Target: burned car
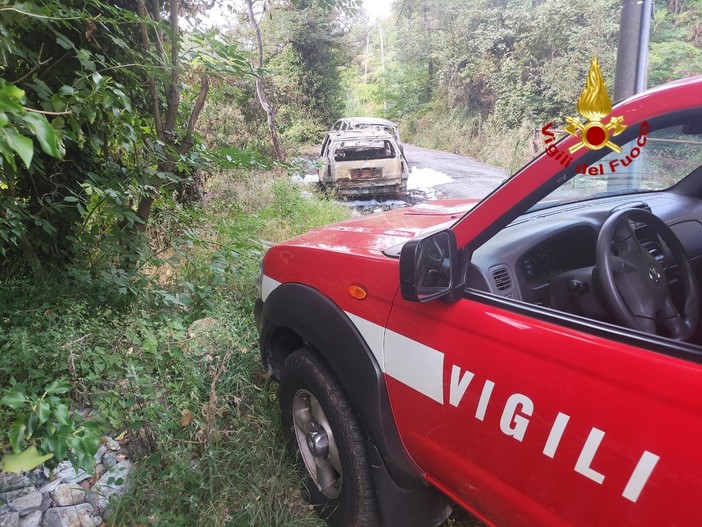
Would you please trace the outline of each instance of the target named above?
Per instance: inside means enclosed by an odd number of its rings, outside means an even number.
[[[320,185],[324,188],[334,190],[340,197],[354,197],[365,196],[369,197],[401,195],[407,192],[408,166],[395,139],[385,131],[373,130],[351,130],[339,132],[329,132],[325,137],[321,151],[319,174]]]
[[[332,127],[332,131],[341,131],[373,128],[385,131],[392,135],[400,146],[401,148],[401,143],[398,126],[392,121],[385,119],[373,117],[346,117],[338,120]]]

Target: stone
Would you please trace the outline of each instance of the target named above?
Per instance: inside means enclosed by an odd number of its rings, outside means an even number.
[[[95,463],[96,465],[102,462],[102,459],[104,455],[107,451],[107,447],[104,445],[100,445],[95,455]]]
[[[116,451],[120,449],[120,445],[119,442],[108,436],[104,436],[103,438],[104,444],[108,449],[112,451]]]
[[[75,505],[84,502],[86,493],[84,489],[79,485],[74,483],[62,484],[58,486],[52,495],[55,504],[60,507]]]
[[[91,491],[87,493],[86,499],[94,508],[106,518],[112,513],[108,507],[111,499],[115,499],[124,495],[128,487],[129,482],[128,479],[133,466],[130,461],[125,460],[115,466],[104,474],[100,478]]]
[[[19,527],[40,527],[41,522],[43,516],[42,511],[38,510],[19,518]]]
[[[90,489],[94,483],[99,478],[95,478],[95,480],[85,480],[79,483],[78,486],[84,491],[86,491]]]
[[[98,513],[94,509],[89,503],[84,503],[76,506],[77,511],[82,523],[81,527],[97,527],[102,524],[102,519]]]
[[[42,523],[42,527],[98,527],[102,521],[90,504],[83,503],[78,505],[65,507],[52,508],[45,512]]]
[[[117,463],[117,456],[115,452],[107,452],[103,457],[103,463],[104,467],[108,469],[115,466]]]
[[[189,326],[187,331],[188,335],[192,338],[208,333],[219,324],[216,318],[207,317],[202,319],[196,320]]]
[[[19,514],[15,511],[10,510],[7,508],[0,508],[0,527],[19,527]]]
[[[212,349],[208,341],[205,337],[214,329],[219,325],[217,319],[209,317],[201,319],[195,321],[189,326],[187,331],[188,335],[192,340],[188,343],[187,348],[189,352],[204,359],[207,357],[212,355]]]
[[[63,462],[59,463],[54,471],[53,481],[59,480],[64,483],[77,483],[91,477],[88,473],[81,469],[76,471],[72,464],[68,460]]]
[[[44,472],[43,466],[40,466],[25,474],[35,487],[40,486],[47,482],[48,479]]]
[[[33,486],[32,481],[24,475],[0,472],[0,493],[2,493],[17,490],[27,487]]]
[[[51,499],[50,494],[43,494],[42,497],[42,503],[39,510],[43,513],[44,512],[50,507],[52,502]]]
[[[59,485],[63,484],[63,481],[59,479],[54,480],[50,481],[45,484],[38,489],[43,495],[47,496],[54,492]]]
[[[0,504],[6,504],[9,509],[16,512],[20,515],[26,515],[40,508],[42,501],[42,494],[33,487],[27,487],[22,489],[1,493],[0,494]]]

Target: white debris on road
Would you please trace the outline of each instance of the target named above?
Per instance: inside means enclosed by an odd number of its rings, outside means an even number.
[[[420,168],[416,167],[411,167],[407,185],[407,190],[421,190],[428,189],[435,186],[453,182],[455,180],[444,173],[428,168]],[[290,178],[293,183],[305,185],[318,183],[319,179],[317,174],[308,174],[304,176],[295,175]]]
[[[453,182],[455,180],[444,173],[428,168],[419,168],[415,166],[411,168],[407,186],[408,190],[424,190],[439,185]]]
[[[345,201],[339,202],[345,205],[352,207],[371,207],[375,206],[398,207],[406,206],[409,204],[403,200],[385,200],[379,201],[375,199],[367,199],[365,200],[359,200]]]
[[[453,178],[442,172],[432,169],[412,166],[407,182],[408,200],[380,200],[372,199],[345,201],[339,201],[339,203],[354,209],[360,214],[376,213],[395,208],[407,207],[415,203],[438,198],[434,187],[453,182]],[[293,175],[290,180],[295,184],[305,187],[319,184],[318,174],[308,174],[306,175]],[[311,193],[306,190],[302,192],[305,197],[311,198]]]

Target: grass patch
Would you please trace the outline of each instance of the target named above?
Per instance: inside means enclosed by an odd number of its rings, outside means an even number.
[[[484,163],[501,167],[512,173],[519,169],[532,158],[533,149],[531,142],[534,132],[534,127],[527,123],[515,129],[507,129],[492,121],[484,121],[477,117],[467,115],[463,112],[454,110],[447,113],[445,107],[428,108],[419,115],[403,123],[402,128],[403,139],[407,142],[419,146],[450,152],[473,157]]]
[[[130,490],[119,503],[110,524],[121,526],[138,525],[204,527],[319,527],[324,526],[302,495],[299,477],[285,454],[277,400],[277,385],[269,379],[260,361],[253,311],[260,258],[268,246],[316,227],[350,217],[351,210],[292,185],[284,173],[222,173],[210,180],[207,208],[189,213],[161,215],[148,234],[158,259],[140,268],[134,282],[144,285],[126,296],[106,294],[101,281],[71,281],[68,274],[50,274],[54,279],[38,285],[26,280],[10,279],[0,283],[0,365],[0,386],[39,392],[56,377],[69,380],[74,408],[90,409],[104,432],[123,438],[123,450],[135,463]],[[8,409],[0,406],[0,432],[7,451],[7,431],[13,418]],[[446,525],[466,527],[481,525],[459,510]]]
[[[136,463],[132,486],[112,518],[115,525],[223,526],[322,526],[300,493],[299,477],[286,459],[278,415],[277,386],[267,378],[260,361],[253,312],[260,259],[268,246],[281,240],[350,216],[349,210],[291,184],[286,174],[229,172],[214,176],[209,182],[209,199],[206,209],[182,215],[163,215],[150,229],[150,240],[159,257],[135,271],[135,280],[143,286],[109,301],[98,280],[76,282],[63,273],[50,273],[54,278],[38,285],[27,280],[7,279],[0,284],[0,352],[5,359],[0,364],[0,386],[37,392],[58,376],[71,382],[73,408],[90,409],[104,431],[124,438],[123,448]],[[0,429],[5,450],[13,416],[7,407],[0,408]]]

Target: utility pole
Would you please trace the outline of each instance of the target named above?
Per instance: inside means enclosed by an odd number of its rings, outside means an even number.
[[[380,39],[381,53],[381,70],[384,74],[385,70],[384,46],[384,41],[382,25],[380,20],[378,20],[378,27]]]
[[[650,29],[653,5],[651,0],[622,0],[620,19],[620,26],[614,92],[614,102],[620,101],[645,90],[647,86],[648,54]],[[639,187],[643,178],[644,165],[643,157],[636,158],[621,179],[609,178],[608,183],[608,191],[617,191],[622,189]]]
[[[378,20],[378,29],[380,38],[381,54],[381,69],[382,73],[385,73],[385,68],[384,45],[384,40],[383,33],[382,24],[380,20]],[[383,105],[384,103],[384,118],[387,114],[387,102],[384,98]],[[383,83],[385,80],[383,77]]]
[[[365,59],[364,78],[364,84],[367,84],[368,66],[369,57],[370,37],[370,31],[367,32],[366,45]]]
[[[615,102],[629,97],[646,89],[648,61],[648,52],[650,29],[653,5],[651,0],[622,0],[618,49],[615,78],[614,97]]]

